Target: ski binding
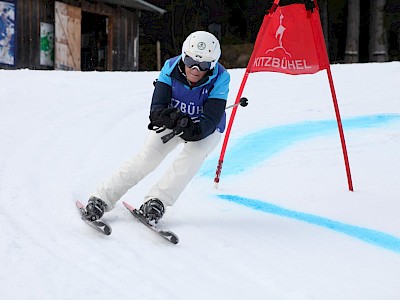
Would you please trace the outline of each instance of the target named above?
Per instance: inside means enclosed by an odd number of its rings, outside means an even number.
[[[81,219],[87,224],[98,231],[99,231],[106,235],[110,235],[112,231],[112,229],[110,225],[106,222],[102,220],[91,221],[84,218],[84,216],[86,213],[86,211],[83,204],[79,201],[76,201],[76,205],[81,215]]]
[[[136,219],[144,225],[156,233],[163,238],[170,242],[174,244],[178,244],[179,240],[178,236],[174,233],[170,231],[160,229],[148,221],[143,215],[139,213],[137,209],[133,208],[131,205],[126,202],[123,201],[124,206],[125,206]]]

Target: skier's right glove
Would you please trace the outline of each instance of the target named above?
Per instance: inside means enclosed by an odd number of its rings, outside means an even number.
[[[162,127],[163,126],[162,123],[161,116],[160,116],[163,109],[156,109],[158,110],[151,111],[149,116],[150,122],[148,126],[148,129],[151,130],[156,130]]]

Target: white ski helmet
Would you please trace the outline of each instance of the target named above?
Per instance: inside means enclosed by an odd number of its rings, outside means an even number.
[[[220,58],[221,52],[220,44],[217,38],[212,34],[208,32],[204,31],[197,31],[190,34],[186,39],[183,44],[182,49],[182,59],[184,62],[187,55],[196,61],[201,62],[211,62],[210,70],[214,68]]]

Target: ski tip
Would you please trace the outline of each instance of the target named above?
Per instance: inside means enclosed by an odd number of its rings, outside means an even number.
[[[170,242],[174,244],[178,244],[179,240],[178,236],[172,232],[170,231],[163,231],[163,230],[159,232],[162,236]]]
[[[178,237],[174,235],[175,236],[171,237],[170,241],[172,242],[170,243],[177,244],[179,243],[179,238]]]
[[[78,208],[83,208],[84,207],[82,203],[81,203],[78,199],[75,203]]]
[[[107,226],[109,227],[104,228],[104,234],[108,236],[109,235],[111,235],[112,231],[111,227]]]
[[[131,205],[124,201],[122,202],[124,206],[128,209],[132,211],[133,210],[135,209],[131,206]]]

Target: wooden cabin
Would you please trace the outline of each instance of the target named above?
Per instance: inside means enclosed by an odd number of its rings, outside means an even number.
[[[139,32],[140,12],[144,10],[163,15],[166,11],[142,0],[4,0],[0,0],[0,69],[19,69],[24,68],[40,70],[49,70],[116,71],[137,71],[139,67]]]

